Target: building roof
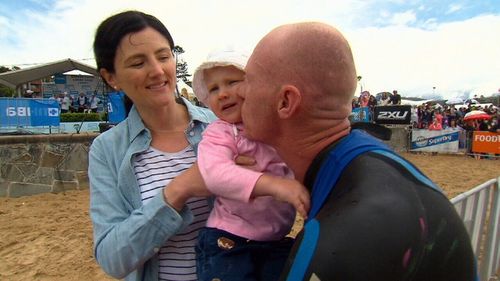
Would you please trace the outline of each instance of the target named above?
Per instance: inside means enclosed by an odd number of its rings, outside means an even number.
[[[24,69],[0,73],[0,83],[8,87],[12,88],[16,88],[21,85],[29,82],[51,76],[57,73],[64,73],[76,69],[81,71],[87,73],[91,74],[95,76],[99,76],[98,71],[94,67],[69,59],[58,61],[42,65]]]

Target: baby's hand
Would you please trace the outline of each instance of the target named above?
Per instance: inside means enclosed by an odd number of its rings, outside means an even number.
[[[307,219],[307,214],[310,208],[310,195],[305,186],[304,186],[299,182],[295,180],[289,179],[280,179],[273,188],[275,192],[274,198],[277,200],[287,202],[295,207],[296,211],[305,219]]]
[[[273,196],[274,199],[288,203],[294,206],[297,211],[305,220],[310,207],[310,196],[305,186],[296,180],[271,175],[267,174],[263,174],[256,183],[252,193],[253,197],[262,196]]]

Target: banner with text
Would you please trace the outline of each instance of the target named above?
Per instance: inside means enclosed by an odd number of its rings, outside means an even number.
[[[89,97],[96,91],[98,95],[102,95],[104,88],[99,86],[100,78],[89,75],[73,75],[55,74],[53,82],[42,82],[43,97],[48,98],[66,92],[75,98],[82,92],[88,97]]]
[[[474,131],[473,133],[472,148],[472,152],[479,153],[485,153],[500,154],[500,134],[491,132],[481,131]]]
[[[59,106],[57,100],[49,99],[38,99],[6,98],[2,98],[0,101],[0,126],[3,127],[50,126],[60,126]]]
[[[411,124],[411,105],[395,105],[391,106],[374,106],[374,119],[375,123],[382,124]]]
[[[457,153],[459,146],[459,131],[449,129],[445,130],[436,131],[422,130],[412,130],[411,142],[410,149],[411,151],[434,152],[438,152]]]

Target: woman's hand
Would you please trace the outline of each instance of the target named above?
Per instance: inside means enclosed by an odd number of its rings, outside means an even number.
[[[188,199],[192,197],[207,197],[212,195],[208,189],[207,189],[198,167],[197,162],[195,162],[191,167],[173,179],[163,190],[164,201],[178,211],[182,209]],[[246,166],[250,168],[257,163],[253,157],[240,155],[242,156],[236,156],[235,163],[242,166]]]
[[[182,209],[188,199],[192,197],[207,197],[212,195],[206,187],[196,162],[191,167],[173,179],[163,190],[164,198],[166,202],[178,211]]]

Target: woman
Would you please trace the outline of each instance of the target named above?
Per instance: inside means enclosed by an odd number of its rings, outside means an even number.
[[[101,23],[96,32],[94,46],[97,68],[107,84],[116,90],[124,91],[133,104],[128,117],[118,125],[95,139],[89,152],[89,177],[91,190],[90,215],[93,223],[94,237],[94,254],[102,269],[113,277],[128,280],[196,280],[196,270],[194,248],[199,229],[204,226],[211,207],[204,196],[209,196],[196,169],[188,169],[196,159],[195,153],[203,130],[215,117],[209,110],[193,106],[186,100],[176,96],[176,63],[173,52],[174,42],[166,27],[156,17],[135,11],[129,11],[112,16]]]

